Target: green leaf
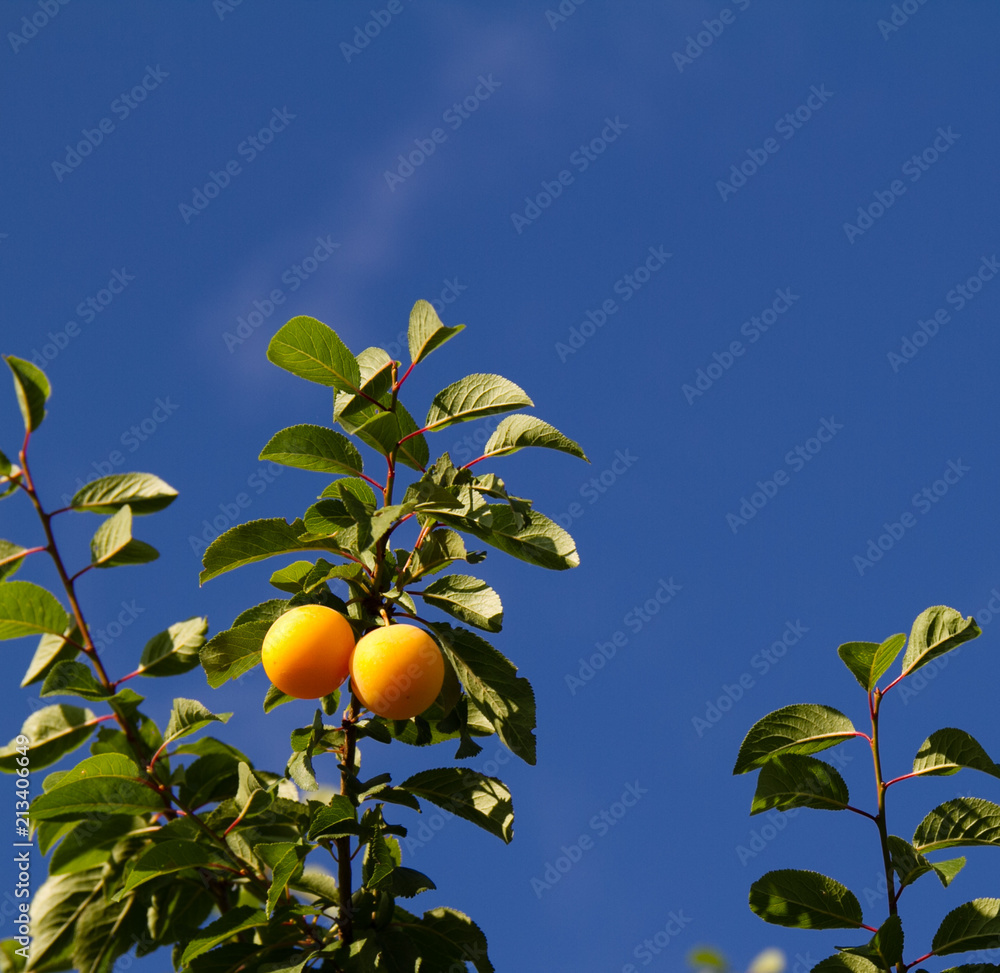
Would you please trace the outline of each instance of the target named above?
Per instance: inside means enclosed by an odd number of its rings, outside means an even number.
[[[561,570],[579,566],[580,560],[573,539],[563,528],[536,511],[531,512],[529,525],[524,526],[508,504],[488,504],[487,509],[488,528],[474,522],[456,525],[489,544],[519,559],[548,569]],[[447,521],[447,517],[442,516],[438,518]]]
[[[963,797],[945,802],[928,813],[915,830],[913,844],[916,850],[921,853],[951,847],[978,845],[989,845],[1000,846],[1000,805],[979,798]]]
[[[31,432],[38,428],[46,416],[45,405],[51,393],[51,386],[44,372],[30,362],[14,356],[4,356],[13,374],[15,388],[18,404],[23,417],[26,430]]]
[[[809,929],[857,928],[863,924],[862,907],[852,892],[840,883],[817,872],[791,869],[782,869],[769,872],[752,884],[749,899],[750,909],[765,921],[781,926]]]
[[[335,422],[364,410],[370,412],[373,400],[386,404],[385,395],[391,390],[393,361],[385,350],[377,347],[370,347],[365,349],[356,356],[360,374],[361,386],[358,394],[342,393],[335,392],[333,418]]]
[[[426,799],[450,812],[475,824],[509,843],[513,836],[513,810],[510,792],[501,781],[464,767],[447,767],[422,771],[410,777],[401,784],[401,788]]]
[[[20,555],[26,549],[21,546],[6,540],[0,539],[0,580],[12,576],[22,565],[24,559]]]
[[[104,568],[132,564],[144,563],[157,559],[160,554],[151,546],[132,538],[132,509],[126,504],[100,526],[91,541],[91,565]]]
[[[825,762],[812,757],[786,752],[769,760],[762,765],[751,809],[751,816],[774,808],[784,811],[798,807],[806,807],[830,810],[843,810],[849,805],[849,795],[847,785],[837,770]]]
[[[436,395],[425,419],[424,428],[428,431],[439,431],[451,425],[508,411],[525,406],[533,406],[533,402],[520,387],[499,375],[478,373],[469,375],[450,385]]]
[[[268,890],[266,915],[272,916],[279,901],[294,874],[300,869],[307,849],[289,842],[254,844],[254,851],[272,871],[272,880]]]
[[[408,342],[412,364],[416,364],[424,359],[434,350],[464,329],[465,325],[460,324],[450,327],[443,325],[434,307],[425,300],[417,300],[409,315]]]
[[[278,706],[293,701],[297,698],[284,693],[272,684],[268,689],[263,702],[263,710],[265,714],[270,712]]]
[[[130,506],[133,514],[144,515],[158,511],[169,505],[178,495],[176,490],[157,476],[145,473],[115,474],[97,479],[83,486],[71,499],[70,506],[75,510],[103,514],[113,514],[126,505]]]
[[[117,894],[120,896],[149,881],[161,876],[191,869],[206,868],[216,868],[230,863],[208,845],[193,840],[178,839],[164,841],[153,845],[136,859],[122,890]]]
[[[390,890],[393,895],[408,898],[413,897],[425,891],[434,890],[438,888],[429,877],[414,869],[403,866],[398,866],[391,872]]]
[[[50,670],[39,693],[42,697],[54,695],[76,695],[91,701],[105,701],[114,694],[98,682],[89,666],[76,661],[60,661]]]
[[[894,835],[887,835],[887,845],[890,852],[893,869],[899,877],[901,887],[911,884],[923,875],[933,871],[937,875],[943,886],[947,887],[967,861],[964,857],[936,863],[931,862],[921,854],[907,841]]]
[[[897,634],[887,639],[881,644],[866,642],[851,642],[841,645],[838,650],[838,654],[866,691],[870,691],[875,687],[878,680],[890,667],[906,641],[906,634]]]
[[[80,651],[81,635],[74,621],[61,636],[46,634],[41,636],[32,659],[22,680],[21,687],[25,687],[44,678],[55,664],[60,661],[74,659]],[[75,644],[69,644],[71,639]]]
[[[510,454],[526,447],[539,447],[548,448],[564,452],[589,462],[581,447],[549,424],[537,418],[522,414],[507,417],[501,421],[483,448],[483,456],[488,457]]]
[[[941,971],[941,973],[1000,973],[1000,965],[984,963],[974,963],[972,964],[964,964]],[[917,973],[925,973],[925,971],[917,971]]]
[[[132,761],[120,754],[103,754],[90,757],[63,775],[55,786],[35,799],[31,807],[32,820],[71,820],[92,811],[117,814],[140,814],[164,808],[163,801],[153,789],[142,783],[139,769]]]
[[[467,623],[490,632],[499,632],[502,626],[503,610],[499,595],[482,580],[466,575],[448,575],[433,582],[424,589],[422,596],[426,602]]]
[[[190,808],[198,808],[208,803],[221,801],[232,796],[238,785],[238,771],[239,759],[232,754],[212,753],[200,757],[184,768],[180,791],[181,801]]]
[[[943,728],[933,733],[921,746],[914,760],[913,770],[914,774],[933,775],[951,775],[963,768],[975,769],[996,777],[1000,777],[1000,767],[986,753],[980,744],[969,734],[963,730],[952,728]]]
[[[486,938],[481,929],[466,915],[456,910],[442,907],[425,912],[422,918],[418,919],[396,906],[392,926],[400,929],[410,941],[415,943],[429,968],[442,970],[461,969],[460,964],[471,963],[479,973],[495,973],[494,967],[488,957],[488,946]]]
[[[71,968],[70,956],[77,920],[89,903],[100,899],[102,892],[102,867],[67,875],[50,876],[36,891],[31,902],[31,930],[30,963],[33,970],[63,970]]]
[[[23,724],[21,734],[30,740],[29,750],[30,766],[36,770],[51,765],[83,744],[93,732],[95,715],[91,710],[65,704],[59,704],[38,709]],[[11,773],[17,768],[16,758],[20,755],[15,737],[6,747],[0,748],[0,771]]]
[[[193,882],[179,880],[152,891],[146,915],[149,935],[160,944],[189,941],[209,916],[217,904],[210,890],[204,886],[200,879],[197,885]]]
[[[733,774],[741,774],[761,766],[773,757],[782,754],[812,754],[856,736],[857,732],[848,718],[836,709],[818,704],[794,704],[774,711],[756,722],[747,734],[740,748]]]
[[[156,635],[146,643],[141,656],[137,674],[149,677],[162,677],[178,675],[188,671],[198,665],[200,648],[205,644],[208,622],[205,617],[195,617],[176,623]]]
[[[948,913],[937,930],[932,942],[932,948],[935,954],[940,956],[955,953],[980,949],[989,949],[995,947],[1000,936],[1000,898],[979,898],[962,905]]]
[[[412,469],[423,470],[429,458],[429,448],[422,433],[417,434],[419,427],[401,403],[397,402],[391,412],[372,405],[350,417],[341,416],[338,420],[347,432],[354,434],[369,446],[387,456],[395,450],[399,461]]]
[[[268,918],[264,911],[245,905],[238,905],[204,928],[187,945],[181,957],[181,966],[185,967],[196,957],[231,938],[241,931],[268,925]]]
[[[826,958],[812,968],[811,973],[882,973],[882,968],[866,957],[847,952],[842,952]]]
[[[960,612],[945,606],[933,606],[920,614],[914,622],[902,666],[903,674],[909,674],[936,658],[963,643],[980,635],[981,631],[974,618],[963,619]]]
[[[261,647],[272,622],[258,621],[237,626],[219,633],[209,640],[200,650],[200,660],[211,688],[220,688],[227,680],[239,678],[261,662]]]
[[[463,686],[478,708],[496,729],[502,741],[516,754],[530,764],[535,764],[535,697],[529,681],[518,675],[516,667],[490,644],[473,632],[444,623],[431,623],[430,627],[435,632],[449,661],[454,668]]]
[[[347,437],[323,426],[308,424],[300,424],[281,430],[272,437],[260,453],[259,459],[277,462],[287,466],[319,472],[355,476],[363,471],[363,463],[361,455]]]
[[[309,316],[298,316],[291,319],[274,334],[267,349],[267,358],[276,365],[303,379],[350,393],[357,393],[361,382],[360,371],[357,361],[332,328]]]
[[[49,875],[70,874],[100,866],[109,860],[111,850],[123,836],[131,831],[146,826],[144,819],[125,815],[109,815],[93,822],[82,822],[74,825],[73,829],[56,847],[48,862]]]
[[[27,581],[7,581],[0,585],[0,640],[17,638],[30,635],[45,634],[61,637],[70,623],[70,618],[54,595],[44,588]]]
[[[426,537],[421,546],[414,551],[410,567],[407,573],[408,578],[416,579],[426,575],[439,572],[455,561],[465,561],[472,562],[462,537],[454,531],[446,529],[434,529]]]
[[[311,842],[321,836],[332,838],[359,833],[355,806],[347,796],[336,794],[331,797],[328,804],[317,808],[312,816],[307,837]]]
[[[898,915],[891,915],[884,922],[869,942],[862,946],[851,948],[844,950],[849,953],[870,958],[883,970],[891,970],[898,964],[902,963],[903,958],[904,936],[901,921]]]
[[[233,714],[225,713],[218,715],[212,713],[197,700],[182,698],[174,698],[173,707],[164,735],[164,743],[171,743],[178,739],[196,732],[214,722],[226,723]]]
[[[326,549],[326,543],[298,540],[306,528],[300,519],[290,524],[279,518],[268,518],[251,521],[235,526],[212,541],[203,556],[204,569],[199,576],[200,584],[238,567],[265,559],[275,555],[307,550]]]

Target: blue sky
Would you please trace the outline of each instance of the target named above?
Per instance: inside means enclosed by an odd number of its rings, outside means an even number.
[[[309,314],[333,326],[353,351],[380,344],[395,355],[415,299],[437,300],[444,323],[468,328],[414,373],[406,388],[415,414],[445,385],[469,372],[499,372],[527,390],[539,415],[582,444],[592,465],[542,450],[497,460],[496,472],[574,534],[583,564],[559,575],[493,554],[480,568],[505,601],[505,630],[494,642],[533,683],[539,702],[539,765],[490,765],[514,790],[516,839],[510,846],[452,819],[409,860],[439,884],[416,905],[454,904],[482,923],[498,969],[677,970],[690,946],[713,941],[740,962],[771,944],[810,967],[845,937],[767,927],[745,905],[750,882],[773,867],[816,868],[851,886],[876,924],[885,906],[865,902],[880,873],[875,828],[812,810],[781,818],[751,859],[741,852],[769,822],[748,816],[754,781],[730,774],[741,738],[757,718],[790,702],[823,702],[864,721],[865,699],[835,653],[842,641],[882,641],[934,603],[976,615],[985,632],[914,696],[887,701],[885,762],[903,774],[922,740],[941,725],[968,729],[995,757],[1000,575],[996,505],[998,238],[995,5],[968,2],[614,3],[285,2],[60,3],[5,1],[0,9],[7,196],[0,227],[5,286],[1,351],[43,361],[54,387],[49,419],[34,441],[34,475],[51,502],[101,471],[154,471],[181,491],[169,510],[139,523],[161,560],[83,580],[82,595],[98,629],[133,605],[131,623],[107,648],[109,668],[131,667],[147,637],[177,620],[204,613],[218,632],[242,609],[270,597],[270,563],[197,586],[199,538],[213,522],[299,514],[316,495],[317,477],[256,459],[273,432],[297,422],[329,422],[329,395],[266,362],[268,337],[292,315]],[[290,728],[310,721],[309,703],[262,716],[263,672],[213,692],[199,670],[148,691],[150,711],[165,720],[172,694],[236,713],[224,734],[246,744],[260,767],[282,768]],[[944,891],[926,879],[903,898],[904,925],[919,931],[964,900],[1000,893],[987,849]],[[996,780],[965,773],[892,791],[890,828],[906,836],[932,805],[964,792],[1000,801]],[[10,642],[5,740],[32,710],[32,693],[15,689],[33,646]],[[843,770],[857,804],[872,805],[870,761],[860,743]],[[25,543],[36,535],[26,506],[2,506],[2,536]],[[367,759],[400,774],[442,755],[368,750]],[[531,885],[583,835],[589,846],[550,889]],[[439,433],[431,451],[467,449],[484,424]],[[16,453],[20,421],[10,394],[0,420],[0,446]],[[60,535],[83,556],[96,520],[81,517]],[[628,793],[632,806],[611,827],[600,817]],[[586,669],[599,644],[616,648],[602,669]],[[52,583],[41,565],[20,576]]]

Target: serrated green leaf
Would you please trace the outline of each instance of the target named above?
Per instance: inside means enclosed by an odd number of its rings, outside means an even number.
[[[61,637],[70,623],[70,617],[53,594],[44,588],[28,581],[8,581],[0,584],[0,640],[17,638],[30,635],[45,634]]]
[[[478,973],[495,973],[495,969],[488,956],[488,943],[481,929],[465,914],[453,909],[442,907],[428,911],[419,919],[396,906],[392,925],[404,933],[407,939],[415,943],[426,964],[433,969],[447,970],[453,968],[458,969],[460,964],[471,962]]]
[[[0,539],[0,580],[12,576],[21,566],[24,559],[21,555],[26,548],[6,540]]]
[[[448,575],[433,582],[424,589],[422,596],[426,602],[467,623],[490,632],[498,632],[502,629],[503,611],[502,604],[498,594],[482,580],[466,575]]]
[[[905,633],[889,637],[881,644],[869,642],[850,642],[839,646],[838,654],[866,691],[872,690],[881,676],[888,670],[906,641]]]
[[[850,890],[830,877],[812,871],[789,869],[770,871],[752,884],[749,900],[751,910],[767,922],[788,927],[811,929],[858,928],[863,924],[862,911],[858,900]]]
[[[845,952],[828,957],[812,968],[811,973],[883,973],[882,968],[866,957]]]
[[[306,528],[300,519],[290,524],[281,518],[268,518],[250,521],[232,528],[213,540],[202,556],[204,568],[199,577],[200,584],[238,567],[265,559],[274,555],[308,550],[325,549],[325,543],[299,540]]]
[[[32,939],[29,956],[32,969],[42,971],[67,969],[71,968],[70,955],[76,922],[87,905],[102,896],[101,867],[67,875],[50,876],[36,891],[31,902],[31,931]]]
[[[464,523],[452,522],[448,516],[437,515],[439,519],[465,530],[487,543],[521,560],[549,569],[562,570],[578,566],[580,561],[573,539],[562,527],[536,511],[531,512],[529,525],[524,526],[508,504],[487,504],[485,518]],[[489,522],[487,527],[481,526],[484,520]]]
[[[92,811],[119,814],[141,814],[155,810],[163,810],[164,804],[157,792],[142,782],[139,768],[129,759],[119,754],[103,754],[90,757],[63,775],[55,786],[35,799],[30,810],[32,820],[71,820]]]
[[[933,775],[951,775],[963,768],[975,769],[996,777],[1000,777],[1000,767],[986,753],[980,744],[967,732],[953,728],[943,728],[933,733],[921,746],[914,760],[913,769],[914,774]]]
[[[833,708],[816,704],[794,704],[772,712],[755,723],[747,734],[740,748],[733,774],[741,774],[759,767],[774,756],[788,753],[809,755],[838,744],[858,734],[851,722],[844,714]]]
[[[933,606],[920,614],[914,622],[902,666],[903,674],[910,674],[934,659],[981,634],[981,630],[973,617],[964,620],[960,612],[945,606]]]
[[[15,390],[19,407],[23,417],[26,430],[31,433],[38,428],[46,416],[45,405],[51,393],[51,387],[47,377],[39,368],[30,362],[14,356],[4,356],[13,374]]]
[[[137,674],[149,677],[162,677],[178,675],[188,671],[198,665],[200,649],[205,643],[208,625],[207,619],[203,617],[194,617],[176,623],[156,635],[146,643],[141,656]]]
[[[318,807],[312,815],[307,837],[311,841],[321,837],[337,837],[349,834],[359,834],[355,806],[347,796],[338,794],[332,796],[327,805]]]
[[[408,343],[412,363],[416,364],[423,360],[433,351],[465,328],[462,324],[448,327],[443,324],[433,306],[425,300],[418,300],[411,310],[409,318]]]
[[[76,661],[61,661],[51,668],[38,695],[44,697],[54,695],[76,695],[90,701],[104,701],[113,695],[112,691],[98,682],[89,666]]]
[[[357,393],[361,380],[357,361],[332,328],[309,316],[298,316],[291,319],[274,334],[267,349],[267,357],[269,361],[303,379],[350,393]]]
[[[286,767],[286,773],[300,789],[307,791],[315,791],[319,789],[315,776],[310,755],[306,751],[292,753]]]
[[[413,469],[423,470],[429,458],[429,448],[422,433],[418,433],[419,427],[401,403],[397,402],[390,412],[372,405],[349,417],[343,416],[338,420],[347,432],[357,436],[369,446],[387,456],[395,450],[398,461]]]
[[[231,938],[241,931],[268,925],[268,918],[264,911],[245,905],[238,905],[201,930],[199,935],[194,936],[184,950],[181,959],[181,966],[187,966],[195,958]]]
[[[125,815],[111,815],[102,817],[92,822],[70,822],[72,829],[55,848],[48,862],[49,875],[70,874],[102,865],[109,860],[111,848],[126,834],[145,825],[144,819]]]
[[[272,916],[278,903],[294,874],[300,869],[307,849],[291,842],[255,844],[253,851],[272,871],[272,880],[268,890],[266,911],[268,916]]]
[[[937,956],[980,949],[989,949],[995,947],[1000,936],[1000,898],[979,898],[962,905],[948,913],[940,925],[932,941],[932,949]]]
[[[263,709],[265,714],[270,712],[277,707],[288,702],[294,701],[295,697],[289,695],[284,693],[272,684],[268,689],[263,702]]]
[[[947,887],[967,861],[964,857],[935,863],[930,861],[916,850],[910,843],[894,835],[887,835],[887,845],[890,852],[893,869],[899,877],[901,887],[911,884],[923,875],[932,872],[936,874],[943,886]]]
[[[164,742],[168,744],[198,731],[213,722],[227,723],[232,713],[214,714],[196,700],[176,697],[173,701],[173,708],[164,735]]]
[[[542,447],[564,452],[589,462],[581,447],[549,424],[537,418],[523,414],[509,416],[502,420],[483,448],[483,457],[491,457],[509,454],[526,447]]]
[[[435,890],[437,886],[428,876],[414,869],[403,866],[397,866],[391,873],[389,889],[393,895],[408,898],[413,897],[425,891]]]
[[[410,777],[401,784],[400,788],[426,799],[450,812],[475,824],[509,843],[513,836],[513,810],[510,792],[501,781],[464,767],[447,767],[422,771]]]
[[[435,396],[424,423],[425,430],[437,432],[454,424],[509,411],[534,404],[520,387],[499,375],[476,373],[467,376],[448,386]]]
[[[356,476],[363,471],[363,462],[360,453],[346,437],[326,427],[310,424],[300,424],[283,429],[274,435],[261,451],[259,459],[272,461],[291,467],[318,472]]]
[[[516,754],[530,764],[535,764],[535,699],[530,683],[518,675],[516,667],[491,645],[479,636],[467,630],[444,623],[431,623],[430,627],[435,632],[448,660],[454,668],[462,684],[479,709],[495,728],[502,741]]]
[[[93,731],[95,715],[91,710],[65,704],[59,704],[38,709],[23,724],[21,734],[30,740],[29,750],[30,766],[36,770],[50,765],[82,745],[90,736]],[[20,755],[15,737],[6,747],[0,748],[0,772],[13,773],[17,766],[16,758]]]
[[[158,511],[169,505],[178,495],[176,490],[156,475],[144,473],[112,474],[99,478],[83,486],[71,499],[70,505],[74,510],[103,514],[113,514],[126,505],[130,505],[133,515],[144,515]]]
[[[392,374],[393,361],[385,350],[377,347],[370,347],[365,349],[356,356],[360,374],[361,386],[358,394],[353,394],[335,391],[333,418],[335,422],[340,421],[341,417],[347,418],[360,411],[369,409],[374,401],[386,404],[385,395],[390,391],[393,379]]]
[[[57,662],[74,659],[78,655],[82,638],[74,621],[61,636],[46,634],[41,636],[31,661],[20,684],[22,688],[43,679]]]
[[[946,802],[930,811],[917,827],[913,839],[913,845],[918,852],[922,853],[950,847],[981,845],[1000,846],[1000,805],[983,799],[968,797],[961,797]]]
[[[903,958],[904,936],[901,921],[899,915],[891,915],[883,923],[869,942],[862,946],[844,949],[848,953],[866,957],[875,961],[880,969],[888,971],[902,963]]]
[[[842,810],[849,806],[849,795],[847,786],[840,774],[833,766],[813,757],[790,753],[785,753],[768,760],[761,768],[750,812],[753,815],[775,808],[781,811],[802,807],[830,810]]]
[[[159,842],[141,854],[136,860],[119,895],[126,893],[151,880],[161,876],[191,869],[205,868],[210,869],[229,865],[229,861],[207,844],[191,840],[178,839]]]

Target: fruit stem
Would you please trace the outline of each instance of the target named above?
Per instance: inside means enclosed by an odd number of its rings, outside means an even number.
[[[338,888],[340,900],[337,922],[343,942],[349,944],[353,941],[352,868],[351,840],[349,835],[336,838],[338,874]],[[356,753],[357,733],[356,724],[360,714],[359,702],[352,691],[350,707],[344,713],[342,724],[345,736],[344,758],[341,770],[341,780],[340,793],[354,800],[351,794],[350,781],[354,776]]]

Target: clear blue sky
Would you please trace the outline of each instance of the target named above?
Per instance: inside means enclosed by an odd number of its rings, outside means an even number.
[[[1000,601],[996,364],[1000,338],[996,5],[968,2],[885,3],[602,3],[284,2],[62,3],[5,1],[0,9],[4,175],[2,352],[43,359],[54,387],[49,418],[34,442],[35,474],[51,503],[102,469],[155,471],[181,492],[167,512],[140,521],[140,536],[162,550],[158,563],[87,577],[81,590],[98,629],[132,604],[138,617],[107,648],[109,668],[126,672],[148,637],[176,620],[204,613],[218,632],[242,609],[270,597],[269,564],[198,586],[198,535],[247,495],[241,518],[298,515],[316,495],[317,476],[288,469],[275,477],[255,458],[274,431],[297,422],[329,422],[328,395],[267,363],[268,335],[297,313],[328,322],[355,352],[375,343],[405,357],[397,341],[416,298],[438,300],[444,322],[469,327],[416,372],[408,388],[417,413],[441,387],[469,372],[497,371],[524,387],[540,415],[583,445],[593,465],[541,450],[496,462],[497,473],[575,535],[583,565],[558,575],[492,554],[481,570],[504,598],[506,629],[495,641],[533,683],[539,702],[539,765],[488,766],[513,787],[516,836],[510,847],[458,820],[408,858],[439,884],[415,904],[465,909],[485,928],[498,970],[676,970],[693,944],[714,941],[740,962],[770,944],[818,961],[846,936],[769,928],[746,908],[750,882],[773,867],[816,868],[851,886],[875,923],[885,906],[865,902],[879,875],[875,827],[814,810],[783,818],[753,859],[739,853],[768,822],[747,815],[755,781],[730,774],[740,740],[758,717],[790,702],[824,702],[864,721],[864,697],[835,654],[842,641],[883,639],[938,602],[978,616],[985,632],[914,698],[887,702],[886,764],[902,774],[930,730],[958,725],[1000,756],[996,716]],[[146,688],[151,712],[164,721],[174,694],[236,713],[225,732],[263,767],[282,769],[290,729],[311,719],[308,703],[262,716],[263,672],[214,692],[200,672]],[[991,851],[977,852],[947,893],[927,878],[903,898],[904,923],[921,929],[962,901],[1000,893]],[[905,837],[933,804],[965,792],[1000,801],[997,781],[969,772],[893,790],[890,827]],[[8,682],[0,738],[13,737],[34,704],[17,685],[33,645],[6,644]],[[452,755],[367,749],[368,763],[400,773]],[[870,760],[859,743],[844,770],[856,804],[872,805]],[[37,536],[26,506],[0,506],[1,536],[26,543]],[[531,886],[583,834],[591,845],[549,890]],[[0,445],[16,453],[20,420],[9,392],[0,412]],[[62,534],[83,558],[96,518],[83,518]],[[460,454],[473,427],[447,430],[430,444]],[[580,669],[599,643],[616,648],[601,670]],[[600,819],[632,787],[631,807],[610,827]],[[743,678],[742,696],[724,712],[708,708]],[[865,550],[882,535],[887,550],[871,564]],[[47,572],[27,566],[20,576],[50,583]]]

